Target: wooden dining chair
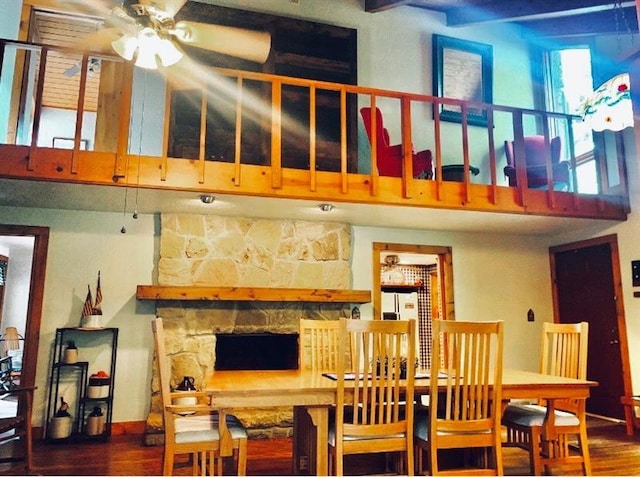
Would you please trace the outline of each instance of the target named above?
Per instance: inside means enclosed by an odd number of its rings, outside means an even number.
[[[4,349],[2,350],[1,355],[11,357],[11,377],[12,381],[19,381],[21,374],[24,338],[19,334],[17,328],[12,326],[6,327],[2,336],[2,341]]]
[[[543,400],[535,404],[509,404],[505,409],[502,421],[507,431],[507,438],[503,445],[509,447],[518,447],[529,451],[531,471],[533,475],[541,475],[543,464],[548,471],[551,464],[580,463],[585,476],[592,474],[587,440],[585,399],[555,400],[555,411],[553,417],[553,429],[556,437],[544,440],[543,429],[544,418],[547,412],[546,404]],[[546,322],[543,326],[539,373],[573,378],[586,379],[588,340],[588,323],[584,322],[573,324],[550,323]],[[573,445],[572,436],[577,436],[577,445]]]
[[[31,423],[34,387],[14,386],[9,389],[0,390],[0,446],[6,445],[15,445],[17,441],[22,450],[14,454],[18,449],[14,446],[10,452],[1,451],[0,463],[23,461],[26,475],[32,470],[32,427]]]
[[[414,407],[412,398],[407,400],[405,396],[413,396],[415,368],[406,364],[415,362],[415,321],[349,320],[341,319],[341,338],[338,355],[336,407],[335,418],[330,424],[329,439],[330,470],[337,475],[344,475],[344,455],[395,452],[400,452],[404,457],[403,469],[413,476],[413,443],[412,432]],[[356,347],[353,354],[354,361],[351,373],[345,371],[351,343]]]
[[[230,432],[233,455],[236,461],[238,475],[246,475],[247,447],[248,436],[245,428],[235,416],[213,411],[208,403],[204,402],[209,398],[204,392],[171,392],[169,384],[170,380],[170,369],[165,349],[164,329],[162,319],[157,318],[152,321],[152,326],[156,349],[156,360],[159,372],[160,390],[162,399],[164,431],[163,475],[172,475],[175,454],[190,454],[193,462],[193,475],[215,475],[216,470],[221,476],[223,468],[223,454],[221,434]],[[198,404],[188,405],[172,405],[174,398],[196,397]]]
[[[432,353],[430,375],[430,400],[428,412],[415,415],[415,441],[418,451],[418,467],[422,472],[423,456],[427,454],[431,475],[503,475],[500,416],[501,412],[503,335],[503,322],[470,322],[436,320],[432,321]],[[438,451],[445,449],[466,449],[475,449],[482,450],[481,456],[475,455],[476,468],[470,468],[470,459],[465,459],[465,467],[442,470]]]
[[[338,355],[340,344],[341,334],[341,325],[340,320],[299,319],[299,369],[303,369],[321,372],[336,372],[338,364]]]

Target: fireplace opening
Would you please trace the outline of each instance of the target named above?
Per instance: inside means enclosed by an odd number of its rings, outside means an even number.
[[[277,370],[296,369],[298,365],[298,334],[252,333],[224,333],[216,335],[216,355],[215,370]]]

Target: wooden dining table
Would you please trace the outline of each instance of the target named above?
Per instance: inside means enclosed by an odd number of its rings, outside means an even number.
[[[210,395],[211,407],[223,412],[228,409],[294,406],[293,448],[293,472],[297,475],[328,475],[328,446],[329,408],[336,404],[336,381],[314,371],[298,370],[235,371],[215,371],[208,375],[203,390]],[[542,398],[548,400],[551,410],[555,399],[587,399],[591,387],[598,385],[593,381],[568,378],[505,368],[503,372],[502,393],[503,400],[522,399],[536,400]],[[430,381],[428,377],[415,380],[415,394],[429,394]],[[546,419],[544,434],[549,439],[553,439],[553,418]],[[231,438],[221,429],[221,440]],[[222,443],[220,448],[231,448]]]

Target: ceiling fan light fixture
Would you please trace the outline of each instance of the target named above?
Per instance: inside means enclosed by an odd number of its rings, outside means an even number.
[[[125,35],[112,43],[113,48],[117,54],[128,61],[135,61],[136,66],[147,69],[157,69],[160,65],[165,67],[173,65],[183,57],[182,53],[174,44],[170,39],[160,37],[156,31],[150,27],[145,27],[140,30],[137,35]]]
[[[164,38],[160,38],[159,44],[159,48],[157,52],[157,55],[163,67],[167,67],[172,65],[178,62],[182,58],[183,54],[174,44],[171,40]]]
[[[136,51],[138,48],[138,41],[136,36],[131,35],[127,34],[112,42],[111,45],[114,50],[119,56],[128,61],[132,60]]]

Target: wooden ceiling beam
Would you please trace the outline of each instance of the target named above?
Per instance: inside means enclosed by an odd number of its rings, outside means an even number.
[[[616,17],[613,11],[597,12],[552,19],[530,21],[519,23],[523,29],[523,35],[531,37],[546,37],[561,38],[581,36],[592,36],[598,34],[638,34],[638,21],[635,8],[624,8],[624,18]]]
[[[548,18],[562,16],[586,14],[598,11],[613,10],[614,0],[559,0],[552,2],[544,2],[528,0],[512,1],[495,0],[484,2],[476,7],[468,6],[451,8],[446,10],[447,26],[464,26],[476,23],[482,23],[490,21],[514,21],[527,19]],[[623,1],[623,7],[635,6],[634,1]],[[427,6],[428,0],[423,3]]]
[[[403,5],[407,5],[411,3],[411,0],[365,0],[365,11],[371,13],[379,12],[385,10]]]

